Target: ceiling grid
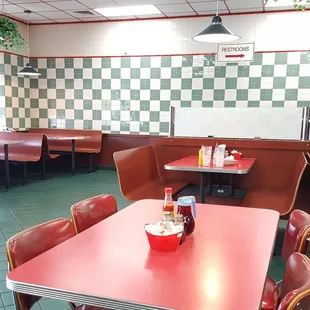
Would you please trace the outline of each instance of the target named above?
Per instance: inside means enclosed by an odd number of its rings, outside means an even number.
[[[102,6],[103,0],[9,0],[4,0],[4,11],[5,14],[19,20],[24,21],[28,20],[24,10],[30,10],[34,13],[29,15],[29,24],[81,22],[119,20],[134,19],[178,17],[184,16],[188,17],[202,15],[214,15],[216,11],[216,0],[104,0],[104,7],[116,7],[140,5],[153,5],[159,10],[158,14],[152,15],[129,16],[127,17],[121,16],[105,17],[93,10]],[[265,0],[219,0],[219,14],[234,14],[270,11],[275,11],[275,8],[265,6]],[[288,5],[284,10],[292,10],[292,5]],[[85,11],[89,13],[81,14],[76,11]]]
[[[229,13],[231,13],[228,5],[226,2],[226,0],[223,0],[224,3]]]

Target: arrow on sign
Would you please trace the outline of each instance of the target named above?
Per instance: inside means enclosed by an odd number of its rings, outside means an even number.
[[[239,54],[237,55],[225,55],[225,58],[242,58],[246,56],[243,54]]]

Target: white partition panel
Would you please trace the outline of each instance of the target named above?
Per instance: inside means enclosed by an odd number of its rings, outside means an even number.
[[[250,138],[259,137],[263,139],[285,139],[300,140],[302,129],[303,108],[175,108],[175,136],[192,137],[205,137],[209,136],[235,138]]]

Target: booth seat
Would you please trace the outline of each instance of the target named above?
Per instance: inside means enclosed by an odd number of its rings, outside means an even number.
[[[164,199],[164,189],[167,187],[171,187],[174,195],[182,190],[189,183],[185,180],[168,181],[161,179],[158,173],[156,161],[153,148],[150,144],[149,146],[140,147],[113,153],[114,159],[117,171],[120,188],[123,196],[130,201],[135,201],[148,198],[149,199]]]

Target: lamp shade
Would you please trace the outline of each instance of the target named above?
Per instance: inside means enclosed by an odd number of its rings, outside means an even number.
[[[33,66],[29,63],[27,63],[25,67],[20,71],[19,70],[18,75],[23,76],[39,76],[42,74],[38,72],[32,67]]]
[[[222,20],[220,16],[216,16],[214,17],[213,17],[211,25],[209,26],[193,38],[193,40],[201,42],[217,43],[224,42],[231,42],[240,39],[240,36],[235,34],[232,32],[222,24]]]

